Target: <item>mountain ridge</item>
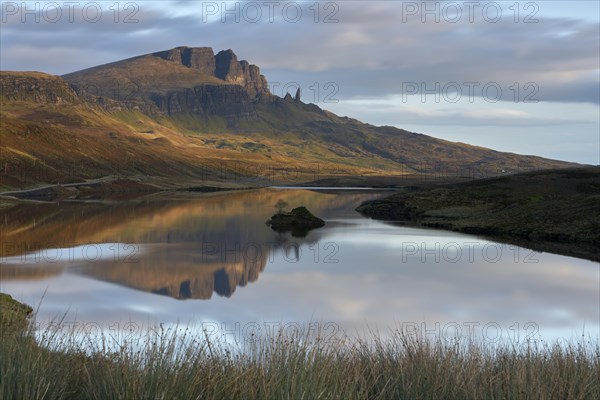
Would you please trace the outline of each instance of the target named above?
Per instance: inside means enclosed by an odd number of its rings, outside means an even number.
[[[35,72],[0,72],[2,112],[2,186],[9,188],[96,178],[109,175],[171,177],[191,181],[201,178],[217,182],[256,183],[308,181],[318,171],[319,177],[344,175],[371,176],[418,174],[443,175],[472,178],[539,169],[572,167],[580,164],[498,151],[481,147],[451,142],[389,126],[373,126],[348,117],[341,117],[314,104],[302,103],[298,93],[281,98],[270,93],[266,79],[258,67],[244,60],[239,61],[233,50],[224,50],[215,54],[211,48],[179,47],[143,55],[74,72],[61,77]],[[45,170],[43,180],[27,176],[32,164]],[[65,176],[61,169],[78,167],[74,176]]]

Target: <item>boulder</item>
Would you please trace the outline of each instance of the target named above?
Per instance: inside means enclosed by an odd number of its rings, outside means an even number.
[[[315,216],[305,207],[301,206],[293,209],[292,211],[288,213],[284,212],[278,213],[272,216],[266,223],[269,226],[274,230],[280,232],[284,232],[291,231],[293,236],[306,236],[309,230],[319,228],[325,225],[325,221]]]

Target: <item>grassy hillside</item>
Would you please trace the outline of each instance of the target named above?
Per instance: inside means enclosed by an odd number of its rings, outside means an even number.
[[[283,100],[274,96],[260,100],[241,99],[238,105],[244,111],[239,117],[219,115],[219,110],[236,113],[237,108],[222,103],[212,114],[211,102],[222,101],[245,92],[219,92],[219,88],[236,86],[222,80],[208,93],[194,89],[213,85],[219,79],[153,56],[142,56],[68,75],[80,84],[99,89],[102,95],[113,84],[140,87],[125,101],[116,101],[108,96],[94,96],[90,90],[80,95],[62,78],[35,72],[1,72],[0,121],[0,188],[5,190],[102,178],[131,178],[161,186],[183,186],[203,182],[207,184],[232,183],[241,186],[299,182],[338,176],[377,176],[421,173],[475,178],[509,172],[568,167],[576,164],[537,157],[498,152],[488,149],[445,141],[391,127],[377,127],[325,111],[315,105]],[[186,100],[193,106],[208,100],[210,106],[201,112],[160,113],[150,99],[165,91],[163,105]]]
[[[364,214],[377,219],[401,221],[415,221],[422,225],[488,236],[543,251],[555,252],[600,261],[600,167],[539,171],[509,176],[448,185],[441,185],[414,191],[408,191],[363,204],[357,210]]]
[[[150,55],[145,55],[68,74],[63,76],[65,80],[79,83],[80,89],[91,95],[105,97],[118,101],[144,98],[151,92],[158,92],[206,84],[229,85],[230,83],[212,76],[200,73],[196,70]]]
[[[209,122],[192,115],[169,118],[162,116],[150,116],[134,109],[119,107],[110,101],[107,107],[82,100],[63,83],[60,87],[62,93],[60,102],[44,98],[38,101],[38,93],[47,91],[56,92],[55,81],[61,82],[60,78],[36,73],[21,73],[15,74],[3,72],[0,76],[3,82],[12,81],[18,76],[26,76],[38,85],[34,92],[15,91],[19,95],[9,96],[6,89],[0,101],[1,110],[0,185],[5,189],[31,187],[36,185],[75,182],[109,176],[138,178],[146,181],[153,178],[158,185],[185,184],[192,182],[229,182],[243,185],[254,182],[262,184],[277,180],[298,180],[305,174],[310,178],[314,178],[315,167],[290,156],[292,145],[282,145],[268,138],[260,142],[255,137],[227,131],[212,133],[200,124]],[[374,173],[383,171],[351,167],[343,170],[350,174]],[[326,171],[334,164],[326,160],[319,165]]]

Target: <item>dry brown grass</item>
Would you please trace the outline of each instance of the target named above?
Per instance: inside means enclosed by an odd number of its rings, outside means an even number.
[[[176,328],[151,331],[143,338],[131,341],[111,337],[61,336],[51,329],[38,334],[38,343],[26,334],[5,335],[0,343],[1,398],[52,399],[106,399],[110,398],[141,399],[270,399],[278,398],[305,399],[589,399],[600,397],[600,349],[597,342],[585,341],[567,344],[518,346],[504,345],[489,347],[466,343],[449,345],[441,342],[434,342],[397,332],[389,339],[384,340],[374,336],[362,341],[345,337],[327,341],[317,333],[300,337],[287,337],[280,333],[232,346],[194,333],[187,329]]]

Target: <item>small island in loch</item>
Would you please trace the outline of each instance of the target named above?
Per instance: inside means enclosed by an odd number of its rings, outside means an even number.
[[[300,206],[291,210],[291,212],[284,212],[281,210],[266,221],[266,224],[276,231],[281,232],[291,231],[293,236],[305,236],[309,230],[319,228],[325,225],[325,221],[315,216],[304,206]]]

